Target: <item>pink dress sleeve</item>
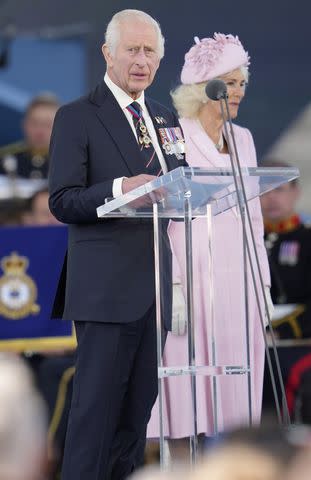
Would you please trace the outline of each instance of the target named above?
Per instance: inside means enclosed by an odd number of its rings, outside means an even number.
[[[250,213],[252,221],[256,245],[260,264],[263,277],[264,285],[269,286],[271,285],[270,274],[268,259],[266,249],[264,243],[264,231],[262,214],[260,201],[258,197],[249,203],[250,209]],[[244,129],[247,135],[249,152],[249,157],[250,161],[249,165],[255,167],[257,166],[257,159],[255,147],[252,135],[248,129]]]

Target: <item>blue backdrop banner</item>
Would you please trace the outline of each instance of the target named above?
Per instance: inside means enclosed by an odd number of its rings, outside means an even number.
[[[72,348],[76,345],[72,322],[57,320],[50,318],[54,298],[67,246],[67,228],[63,226],[55,226],[51,227],[9,227],[0,229],[0,336],[0,350],[25,351],[29,350],[36,351],[52,349]]]

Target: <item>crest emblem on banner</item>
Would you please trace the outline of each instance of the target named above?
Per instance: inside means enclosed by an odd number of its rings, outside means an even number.
[[[25,273],[29,265],[29,261],[26,257],[20,256],[15,252],[12,252],[10,256],[3,257],[1,261],[1,267],[4,273],[4,275],[0,277],[0,315],[1,315],[9,319],[16,320],[23,318],[31,314],[38,314],[40,311],[40,306],[36,304],[37,296],[37,286],[31,277]]]

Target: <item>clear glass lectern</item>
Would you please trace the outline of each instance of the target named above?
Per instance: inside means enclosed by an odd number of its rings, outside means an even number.
[[[166,407],[163,403],[165,384],[172,378],[188,376],[191,393],[191,407],[192,429],[190,437],[190,451],[192,463],[196,462],[197,448],[197,376],[208,377],[213,433],[217,434],[221,427],[218,412],[219,394],[218,381],[238,376],[249,385],[245,389],[245,399],[250,424],[252,420],[252,389],[250,385],[251,371],[249,345],[249,336],[247,287],[239,293],[243,298],[245,305],[243,324],[243,331],[233,331],[235,335],[241,336],[241,350],[246,350],[240,358],[234,351],[227,364],[221,362],[222,337],[223,333],[221,322],[215,322],[215,313],[218,307],[215,297],[213,281],[218,266],[213,263],[212,246],[214,241],[223,242],[224,249],[230,245],[230,238],[213,237],[212,217],[219,216],[224,212],[231,210],[233,223],[241,213],[236,206],[241,204],[241,192],[236,183],[231,169],[209,169],[180,167],[130,192],[115,199],[107,199],[105,204],[96,209],[99,218],[111,217],[129,219],[136,219],[138,229],[145,222],[153,222],[155,275],[155,296],[156,302],[159,402],[159,431],[161,458],[163,463],[164,451],[164,439],[167,433]],[[184,346],[184,364],[174,365],[163,364],[164,330],[172,321],[172,289],[177,277],[182,279],[185,300],[185,312],[186,324],[182,334],[187,336]],[[298,177],[300,172],[295,168],[241,168],[247,202]],[[198,296],[195,294],[200,287],[197,283],[195,273],[201,267],[208,276],[208,291],[201,293],[207,297],[204,311],[206,326],[202,331],[196,332]],[[193,226],[198,218],[204,219],[203,223],[205,243],[204,247],[205,253],[194,271],[193,258]],[[198,364],[196,357],[196,343],[198,336],[205,339],[208,350],[208,364]],[[178,226],[179,240],[176,246],[169,234],[172,223]],[[179,265],[173,261],[173,274],[169,244],[174,253],[178,250]],[[241,258],[244,264],[246,282],[248,262]],[[224,295],[229,295],[224,284]]]

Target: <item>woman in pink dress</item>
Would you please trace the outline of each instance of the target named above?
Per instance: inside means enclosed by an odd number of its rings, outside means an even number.
[[[195,43],[186,55],[181,75],[181,84],[172,93],[173,102],[178,112],[185,137],[187,160],[190,166],[206,168],[230,167],[230,161],[219,102],[209,100],[204,92],[208,81],[215,78],[223,80],[227,85],[230,114],[234,120],[237,116],[240,103],[244,97],[248,76],[249,57],[238,38],[231,35],[215,34],[213,38],[195,39]],[[246,365],[245,318],[245,291],[243,271],[242,224],[238,209],[234,208],[213,218],[213,240],[212,247],[217,365]],[[194,219],[193,227],[194,316],[195,324],[196,365],[207,365],[211,363],[211,343],[209,267],[207,257],[207,224],[205,219]],[[165,379],[164,398],[164,411],[165,415],[164,434],[171,439],[185,439],[193,433],[191,389],[189,376]],[[224,431],[248,423],[249,416],[248,399],[248,384],[246,374],[217,377],[217,405],[218,431]],[[264,360],[264,344],[259,314],[250,274],[248,278],[252,414],[253,423],[259,422],[261,413]],[[197,388],[198,432],[211,437],[215,431],[211,398],[211,381],[209,377],[197,375]],[[179,222],[171,222],[169,232],[174,256],[175,284],[175,298],[181,295],[181,290],[185,290],[186,278],[184,260],[184,225]],[[263,241],[263,225],[259,199],[249,201],[249,206],[262,273],[267,295],[269,295],[270,276],[266,252]],[[170,366],[186,365],[188,361],[187,352],[187,335],[169,333],[164,352],[164,364]],[[245,128],[233,125],[240,159],[242,166],[256,167],[257,163],[255,149],[251,133]],[[159,437],[158,407],[156,404],[148,428],[148,437]]]

